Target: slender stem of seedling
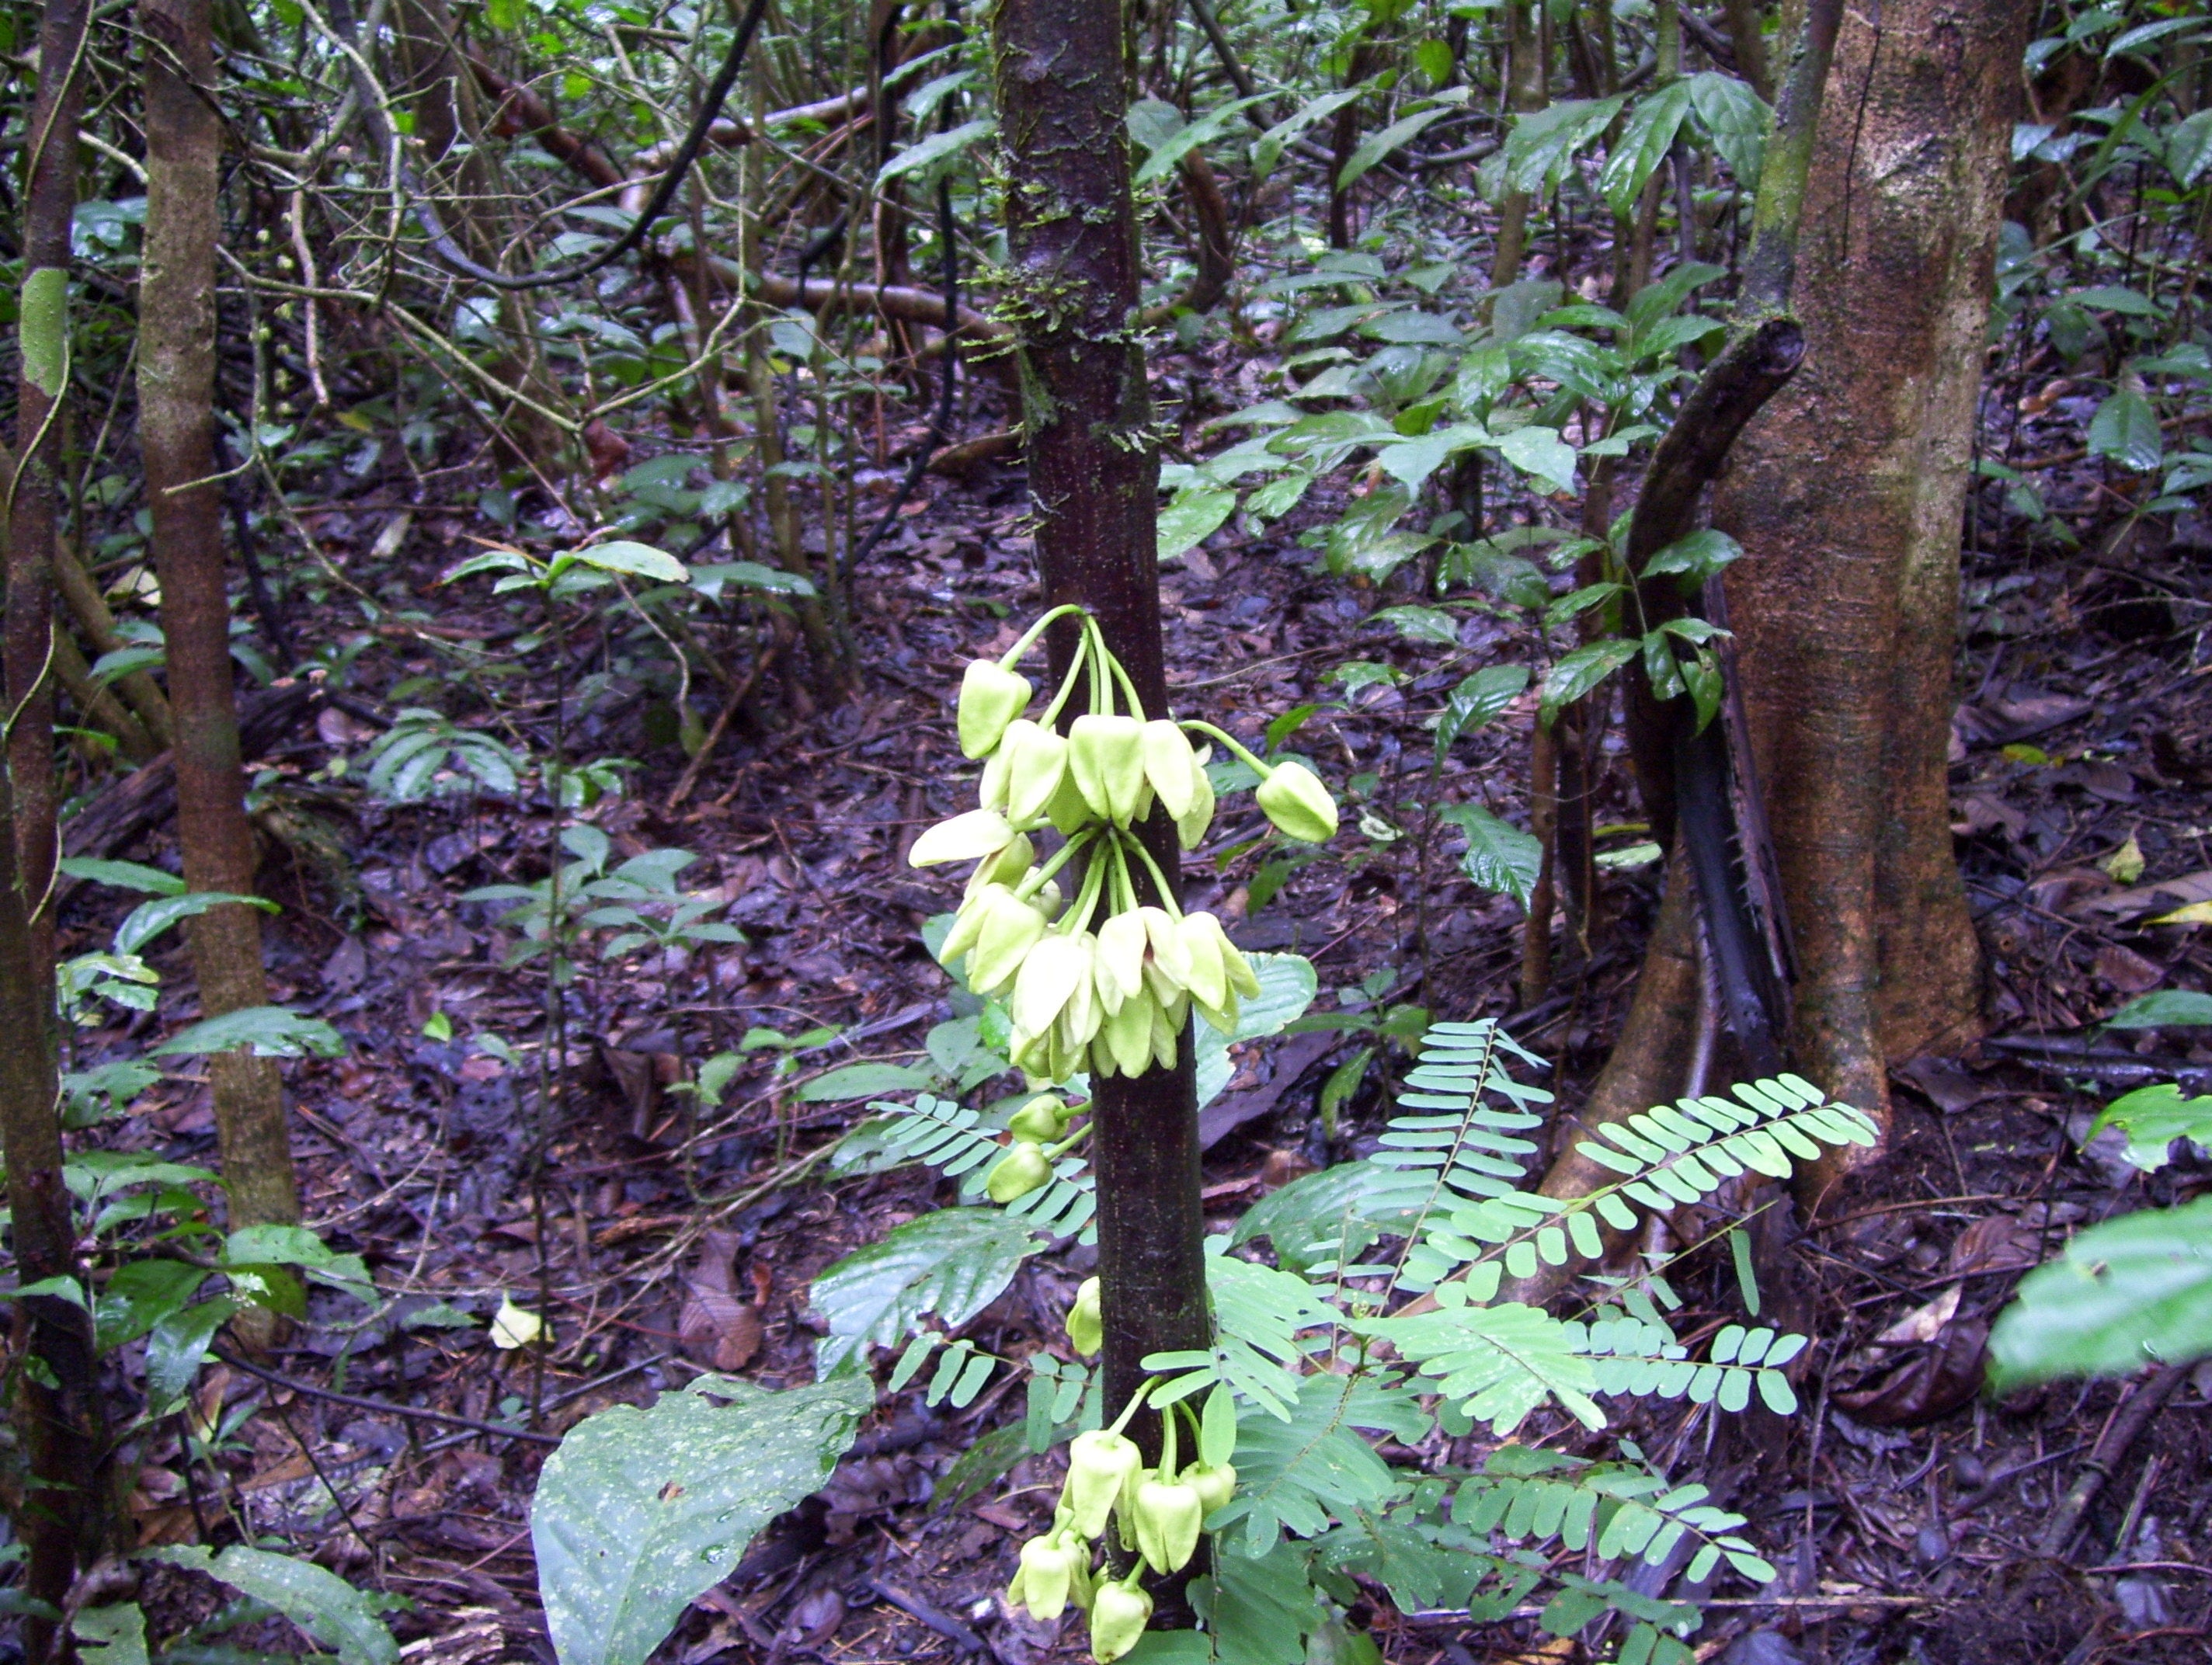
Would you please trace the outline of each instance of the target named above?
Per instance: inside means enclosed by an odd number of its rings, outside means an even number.
[[[1182,720],[1178,726],[1188,731],[1196,731],[1218,740],[1265,779],[1273,772],[1272,766],[1265,763],[1232,736],[1212,724],[1198,720]]]

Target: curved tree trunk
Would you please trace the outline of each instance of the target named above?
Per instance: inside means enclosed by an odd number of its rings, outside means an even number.
[[[194,890],[252,894],[257,860],[246,814],[228,634],[229,619],[213,431],[220,118],[212,95],[214,72],[207,0],[143,0],[137,15],[147,38],[144,111],[150,169],[139,316],[139,434],[158,571],[173,722],[180,842],[186,880]],[[300,1205],[276,1060],[237,1052],[209,1060],[232,1225],[297,1222]],[[186,923],[204,1016],[267,1003],[258,912],[241,904],[215,908]]]
[[[1808,337],[1805,368],[1745,431],[1717,495],[1715,521],[1741,540],[1748,555],[1727,576],[1748,718],[1801,964],[1791,1038],[1799,1067],[1838,1096],[1886,1117],[1887,1060],[1967,1038],[1978,1024],[1978,954],[1949,842],[1946,767],[1961,520],[2013,106],[2029,9],[2007,0],[1907,0],[1887,10],[1879,36],[1860,14],[1846,15],[1820,123],[1798,254],[1797,312]]]

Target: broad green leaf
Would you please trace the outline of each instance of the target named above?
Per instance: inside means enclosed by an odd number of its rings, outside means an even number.
[[[2162,1083],[2131,1091],[2108,1105],[2091,1129],[2092,1135],[2109,1126],[2119,1128],[2128,1138],[2127,1161],[2147,1172],[2165,1167],[2172,1141],[2185,1138],[2202,1145],[2212,1145],[2212,1096],[2184,1099],[2177,1085]]]
[[[2093,416],[2088,432],[2088,449],[2093,455],[2110,457],[2121,467],[2133,472],[2147,472],[2158,467],[2163,456],[2162,437],[2155,410],[2142,393],[2125,387],[2106,399]]]
[[[635,576],[662,583],[689,584],[690,574],[684,564],[668,553],[641,543],[619,540],[586,547],[569,552],[565,559],[603,571]]]
[[[250,1047],[257,1056],[301,1057],[309,1054],[336,1058],[345,1049],[343,1039],[329,1024],[277,1006],[262,1006],[242,1009],[192,1024],[149,1051],[149,1056],[205,1054]]]
[[[682,1393],[665,1392],[647,1409],[619,1405],[578,1424],[544,1464],[532,1506],[531,1528],[547,1624],[560,1665],[643,1665],[693,1601],[730,1573],[757,1533],[775,1517],[822,1487],[875,1398],[872,1382],[851,1373],[779,1393],[726,1376],[705,1376]]]
[[[185,1306],[210,1273],[204,1268],[182,1261],[148,1258],[128,1261],[117,1269],[95,1303],[95,1346],[104,1354],[144,1334]]]
[[[743,561],[690,568],[690,586],[710,599],[718,599],[724,590],[732,586],[800,596],[811,596],[817,592],[812,582],[801,574],[786,572],[758,562]]]
[[[1498,665],[1487,667],[1463,679],[1453,690],[1437,724],[1435,743],[1437,757],[1441,760],[1453,743],[1468,732],[1481,728],[1502,714],[1527,688],[1530,677],[1527,667],[1518,665]]]
[[[848,1065],[824,1073],[803,1085],[796,1095],[802,1103],[841,1103],[921,1090],[934,1085],[937,1077],[929,1070],[873,1062]]]
[[[1647,578],[1669,574],[1679,574],[1685,591],[1692,591],[1744,554],[1741,547],[1732,537],[1715,528],[1705,528],[1692,532],[1655,552],[1644,564],[1643,575]]]
[[[1176,558],[1206,538],[1225,522],[1237,506],[1237,495],[1233,489],[1194,485],[1183,486],[1159,514],[1157,532],[1157,556],[1162,562]]]
[[[148,1665],[149,1657],[144,1613],[137,1602],[81,1608],[71,1619],[71,1632],[79,1641],[93,1645],[77,1650],[82,1665]]]
[[[1024,1260],[1044,1244],[1024,1221],[989,1207],[957,1207],[927,1213],[895,1229],[882,1241],[846,1257],[814,1278],[809,1301],[830,1328],[817,1345],[817,1371],[825,1377],[872,1346],[894,1346],[904,1340],[924,1315],[934,1315],[947,1332],[957,1330],[1000,1294]]]
[[[2106,1020],[2107,1028],[2145,1028],[2171,1025],[2212,1025],[2212,994],[2184,990],[2160,990],[2138,997]]]
[[[1690,82],[1677,80],[1638,102],[1600,174],[1600,186],[1616,216],[1630,214],[1647,180],[1666,160],[1673,143],[1692,107],[1692,94]]]
[[[192,892],[188,894],[160,896],[137,907],[118,927],[113,941],[117,953],[136,954],[171,927],[186,919],[200,915],[215,908],[232,904],[252,907],[271,914],[280,911],[276,903],[258,896],[221,892]]]
[[[2169,130],[2165,137],[2164,156],[2167,169],[2181,189],[2191,190],[2212,167],[2212,106],[2197,112]]]
[[[176,1311],[157,1323],[148,1335],[146,1356],[146,1389],[149,1416],[159,1418],[179,1405],[207,1355],[207,1348],[216,1331],[240,1309],[244,1303],[229,1297],[222,1297]]]
[[[1506,461],[1559,492],[1571,492],[1575,488],[1576,453],[1555,429],[1530,424],[1500,435],[1496,447]]]
[[[1364,95],[1370,89],[1370,83],[1364,82],[1356,87],[1340,89],[1310,101],[1291,116],[1267,130],[1255,143],[1252,153],[1254,174],[1263,175],[1271,171],[1286,147],[1309,127],[1334,113],[1339,108]]]
[[[1559,182],[1576,152],[1601,136],[1626,101],[1626,94],[1595,100],[1565,100],[1518,117],[1500,155],[1497,171],[1508,188],[1531,194],[1547,192]]]
[[[1346,189],[1392,152],[1403,146],[1435,121],[1449,112],[1448,106],[1437,106],[1404,118],[1368,136],[1359,143],[1340,172],[1336,184],[1340,190]]]
[[[1771,112],[1747,82],[1725,74],[1707,70],[1687,78],[1692,108],[1743,190],[1756,190],[1763,170],[1765,147]]]
[[[1640,645],[1634,640],[1616,638],[1594,642],[1570,652],[1553,665],[1544,681],[1539,719],[1548,726],[1561,708],[1583,696],[1636,657]]]
[[[1410,491],[1418,491],[1428,477],[1452,456],[1491,442],[1486,429],[1478,424],[1456,423],[1381,447],[1376,460],[1383,471],[1396,479]]]
[[[1467,837],[1467,848],[1462,858],[1462,868],[1479,888],[1507,894],[1525,908],[1528,904],[1541,867],[1542,847],[1534,836],[1510,825],[1486,810],[1474,805],[1459,804],[1441,811],[1441,818],[1460,828]]]
[[[976,140],[995,131],[995,121],[987,117],[970,120],[944,132],[936,133],[904,150],[881,168],[875,181],[878,188],[896,178],[929,168],[941,161],[954,155]]]
[[[2030,1273],[1992,1330],[1990,1384],[1999,1394],[2058,1376],[2130,1374],[2150,1365],[2184,1363],[2212,1353],[2212,1196],[2178,1208],[2138,1212],[2078,1233],[2060,1257]]]
[[[1155,146],[1150,147],[1150,155],[1132,179],[1133,187],[1139,189],[1168,174],[1192,151],[1215,140],[1236,118],[1255,105],[1265,101],[1267,94],[1260,94],[1227,103],[1182,127]]]
[[[336,1651],[343,1665],[394,1665],[399,1652],[389,1632],[370,1607],[368,1598],[334,1572],[293,1557],[234,1545],[216,1554],[204,1547],[190,1546],[153,1550],[150,1557],[205,1574],[272,1607],[313,1638]]]
[[[1261,987],[1261,994],[1241,1001],[1237,1028],[1224,1037],[1201,1016],[1196,1018],[1193,1031],[1198,1102],[1202,1108],[1225,1088],[1234,1071],[1227,1053],[1231,1043],[1275,1036],[1305,1012],[1317,993],[1317,975],[1310,962],[1297,954],[1254,951],[1246,957]]]
[[[57,864],[60,872],[67,877],[115,888],[166,896],[182,896],[189,887],[182,878],[137,862],[88,858],[64,858]]]
[[[1413,605],[1401,605],[1380,610],[1373,616],[1374,623],[1389,623],[1403,640],[1449,647],[1458,647],[1459,621],[1449,613],[1436,608]]]

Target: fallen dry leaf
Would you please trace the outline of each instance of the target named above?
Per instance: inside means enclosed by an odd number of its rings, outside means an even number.
[[[757,1310],[738,1299],[735,1291],[734,1257],[740,1243],[736,1233],[710,1231],[704,1234],[699,1261],[685,1279],[687,1295],[678,1319],[678,1331],[683,1352],[695,1362],[724,1373],[736,1372],[751,1360],[761,1343],[763,1328]]]

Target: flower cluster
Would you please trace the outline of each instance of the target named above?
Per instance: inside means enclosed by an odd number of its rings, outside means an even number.
[[[1135,831],[1159,808],[1175,824],[1183,849],[1195,848],[1213,819],[1216,790],[1188,730],[1212,737],[1244,761],[1260,778],[1255,799],[1285,837],[1319,843],[1336,832],[1337,806],[1320,780],[1297,762],[1268,764],[1210,724],[1146,718],[1129,677],[1089,616],[1069,605],[1049,611],[1000,661],[972,661],[963,676],[957,723],[963,754],[985,760],[978,808],[929,828],[908,857],[915,866],[969,860],[978,863],[939,955],[947,964],[964,957],[967,982],[979,994],[1007,996],[1013,1023],[1011,1057],[1038,1085],[1066,1079],[1084,1068],[1104,1077],[1171,1067],[1192,1007],[1224,1033],[1234,1029],[1241,1000],[1258,994],[1259,980],[1211,913],[1180,911],[1166,878]],[[1054,620],[1071,613],[1081,618],[1080,646],[1055,696],[1035,721],[1024,715],[1036,690],[1014,667]],[[1086,855],[1074,901],[1066,903],[1055,875],[1080,853]],[[1042,863],[1032,837],[1049,829],[1063,841]],[[1086,685],[1089,708],[1059,726],[1072,698]],[[1147,878],[1158,904],[1140,901],[1139,877]]]
[[[1025,1607],[1033,1619],[1051,1623],[1072,1603],[1089,1612],[1091,1652],[1098,1665],[1107,1665],[1135,1646],[1151,1618],[1153,1601],[1139,1583],[1147,1571],[1172,1572],[1191,1561],[1205,1520],[1230,1503],[1237,1479],[1232,1464],[1197,1462],[1177,1468],[1177,1421],[1190,1413],[1181,1404],[1164,1412],[1162,1460],[1156,1468],[1145,1467],[1139,1446],[1121,1431],[1146,1396],[1140,1389],[1114,1426],[1080,1434],[1071,1443],[1067,1475],[1050,1530],[1024,1543],[1007,1601]],[[1116,1579],[1092,1566],[1092,1546],[1114,1522],[1121,1547],[1136,1556],[1127,1574]],[[1085,1286],[1095,1305],[1095,1288]]]

